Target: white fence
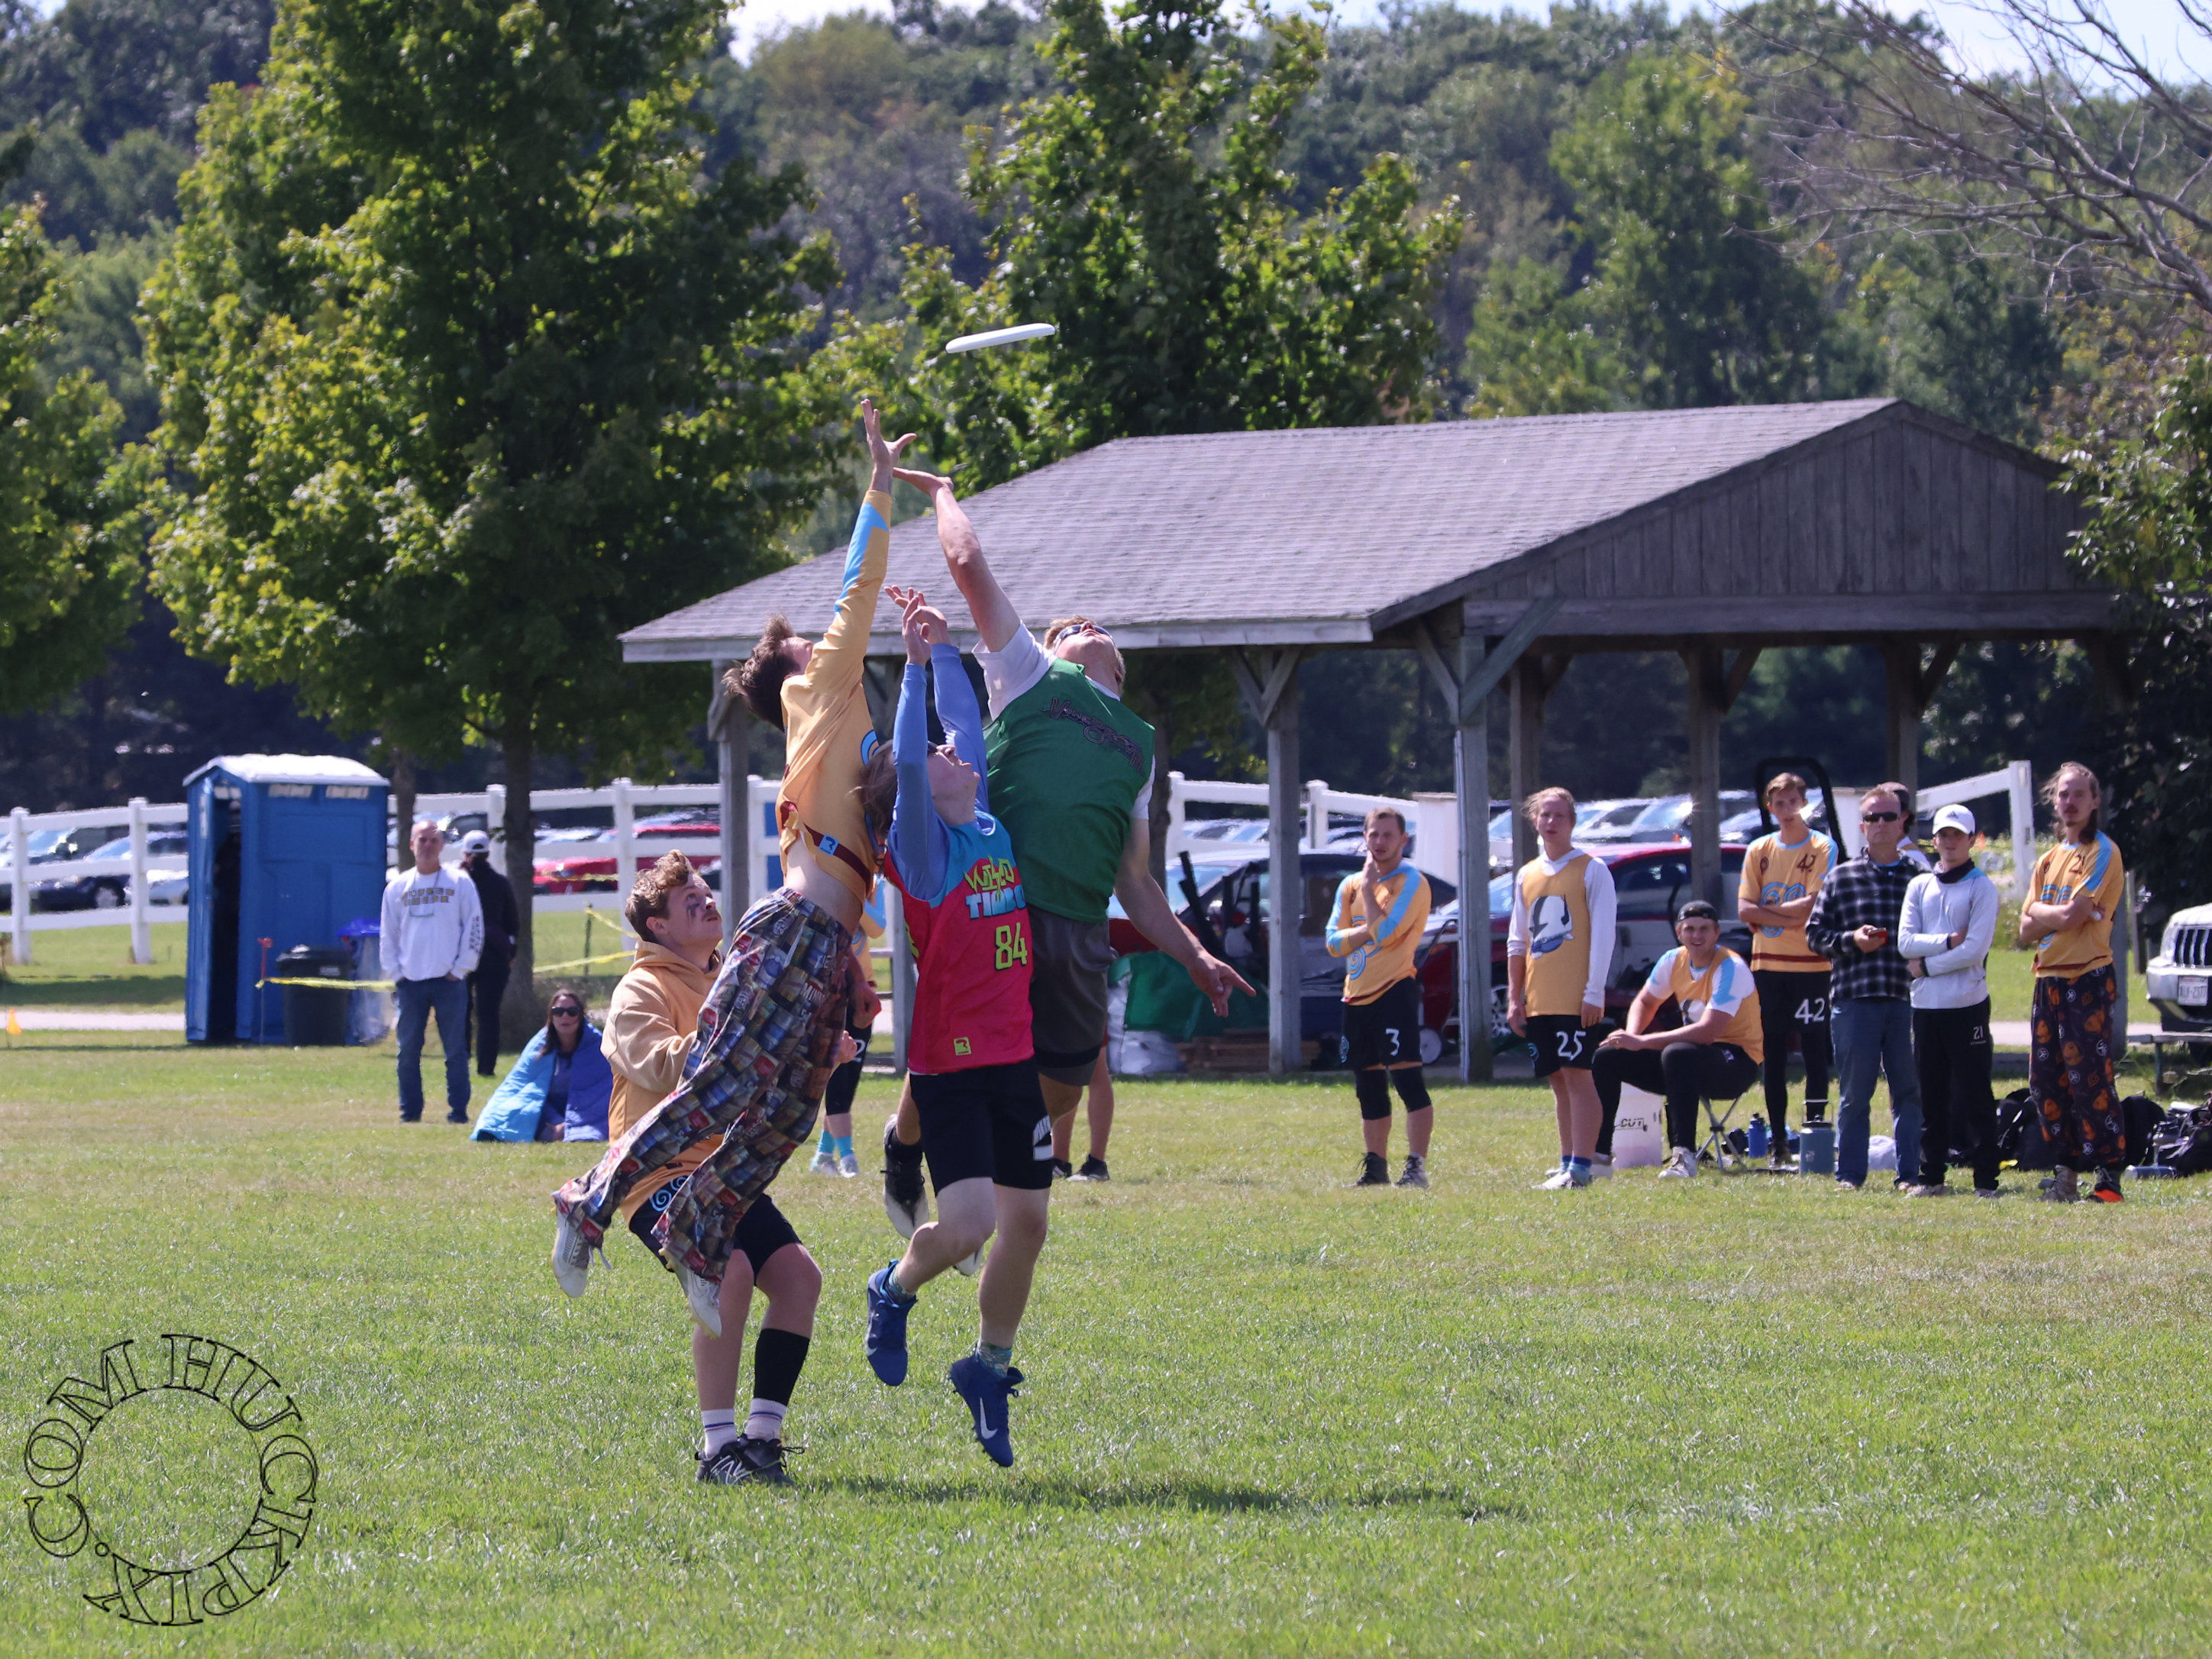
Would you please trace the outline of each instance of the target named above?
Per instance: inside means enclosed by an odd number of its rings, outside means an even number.
[[[183,875],[182,858],[148,859],[147,830],[185,824],[185,806],[135,799],[121,807],[41,814],[12,811],[3,885],[26,896],[41,881],[91,874],[128,877],[125,902],[118,908],[36,915],[24,897],[11,898],[9,928],[14,960],[33,961],[33,933],[89,927],[130,926],[133,962],[151,962],[149,925],[158,909],[149,896],[149,878]],[[718,784],[644,786],[617,779],[607,788],[534,791],[533,811],[608,809],[614,822],[605,841],[542,840],[533,848],[535,858],[589,857],[612,844],[615,908],[640,868],[669,851],[680,850],[704,864],[720,862],[721,837],[638,836],[638,813],[720,805]],[[1412,861],[1425,871],[1455,881],[1458,849],[1456,801],[1452,795],[1422,793],[1406,799],[1336,791],[1320,780],[1307,782],[1303,842],[1312,850],[1328,844],[1331,813],[1356,817],[1379,805],[1401,811],[1413,833]],[[1918,792],[1920,811],[2002,795],[2008,802],[2012,846],[2006,890],[2019,898],[2035,859],[2032,769],[2022,760],[1997,771]],[[1196,860],[1245,852],[1258,857],[1265,842],[1233,842],[1190,833],[1193,807],[1266,807],[1265,784],[1192,781],[1171,772],[1166,855],[1171,862],[1186,851]],[[769,888],[769,862],[780,852],[773,823],[777,781],[749,776],[745,821],[747,879],[740,890],[725,879],[725,890],[761,895]],[[28,840],[40,830],[123,828],[131,843],[128,857],[31,865]],[[417,795],[416,815],[436,817],[481,811],[490,826],[493,864],[509,874],[503,824],[507,791],[495,785],[482,792]],[[605,891],[538,896],[532,908],[540,912],[571,911],[610,902]],[[1856,854],[1859,841],[1856,817],[1839,798],[1840,834],[1847,853]],[[459,846],[448,843],[447,860],[459,860]]]

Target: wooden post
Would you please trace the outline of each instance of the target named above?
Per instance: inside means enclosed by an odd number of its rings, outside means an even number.
[[[1922,741],[1921,670],[1917,642],[1892,642],[1885,647],[1885,727],[1887,776],[1917,794],[1917,765]]]
[[[504,784],[490,784],[486,788],[484,807],[487,833],[491,843],[489,858],[492,867],[502,875],[509,875],[509,851],[504,831],[507,793]],[[534,864],[534,839],[532,848],[526,849],[522,866],[527,872]],[[626,902],[626,894],[618,902]]]
[[[1303,908],[1304,889],[1300,847],[1304,823],[1304,790],[1299,780],[1299,689],[1294,667],[1276,694],[1267,723],[1270,877],[1269,968],[1269,1072],[1278,1076],[1294,1073],[1302,1067]]]
[[[1688,679],[1687,739],[1691,812],[1692,892],[1718,906],[1722,898],[1719,844],[1720,729],[1726,696],[1717,647],[1700,646],[1682,653]]]
[[[713,689],[709,710],[709,731],[717,750],[719,795],[719,869],[723,944],[726,951],[751,897],[751,831],[748,763],[750,708],[741,698],[729,696],[723,689],[724,674],[733,664],[718,660],[712,665]]]
[[[916,978],[914,955],[908,939],[900,895],[886,885],[884,941],[890,956],[890,1000],[892,1017],[891,1059],[894,1073],[903,1075],[907,1071]]]
[[[613,839],[615,845],[615,901],[618,909],[625,903],[628,892],[635,878],[634,835],[633,830],[635,814],[630,794],[631,782],[626,776],[612,780]]]
[[[1509,793],[1513,803],[1510,818],[1514,868],[1517,869],[1536,857],[1537,842],[1533,827],[1521,806],[1540,787],[1540,733],[1546,692],[1544,666],[1541,658],[1526,653],[1514,665],[1510,679]]]
[[[1460,1032],[1459,1074],[1462,1081],[1489,1081],[1494,1073],[1491,1037],[1492,985],[1491,929],[1488,899],[1490,792],[1487,732],[1487,690],[1470,701],[1462,697],[1455,711],[1454,750],[1458,809],[1459,848],[1456,874],[1460,910],[1456,986]],[[1466,633],[1460,636],[1456,678],[1462,688],[1480,677],[1492,643],[1480,634]]]

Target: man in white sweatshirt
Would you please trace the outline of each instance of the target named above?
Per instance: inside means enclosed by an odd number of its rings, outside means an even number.
[[[1986,959],[1996,928],[2000,901],[1994,884],[1971,860],[1975,821],[1967,808],[1954,805],[1936,814],[1936,870],[1914,877],[1906,890],[1896,943],[1910,974],[1913,1045],[1922,1098],[1921,1169],[1902,1173],[1917,1182],[1905,1188],[1909,1197],[1944,1196],[1946,1165],[1954,1136],[1970,1152],[1977,1197],[1999,1196]]]
[[[427,818],[414,824],[410,843],[416,863],[390,879],[381,906],[380,958],[396,984],[398,1089],[402,1121],[420,1121],[424,1103],[420,1063],[428,1021],[434,1013],[444,1053],[449,1122],[466,1123],[470,1100],[469,1056],[466,1030],[469,974],[477,967],[484,941],[481,905],[474,884],[466,875],[441,867],[444,834]]]

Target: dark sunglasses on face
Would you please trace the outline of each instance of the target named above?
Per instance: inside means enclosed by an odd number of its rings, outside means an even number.
[[[1897,811],[1862,813],[1862,823],[1891,823],[1898,821],[1902,815]]]
[[[577,1007],[563,1006],[556,1007],[550,1011],[553,1017],[558,1018],[580,1018],[582,1011]]]

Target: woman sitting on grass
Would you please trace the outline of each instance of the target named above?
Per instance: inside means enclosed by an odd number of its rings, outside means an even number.
[[[552,999],[544,1028],[532,1038],[484,1109],[471,1138],[502,1141],[605,1141],[613,1073],[601,1050],[601,1031],[587,1020],[581,995],[564,987]]]

